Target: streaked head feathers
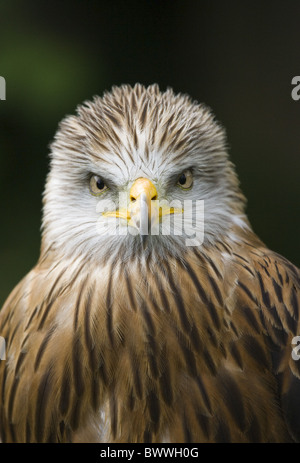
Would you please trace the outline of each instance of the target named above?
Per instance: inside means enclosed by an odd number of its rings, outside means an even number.
[[[224,130],[215,120],[207,106],[192,101],[188,96],[174,93],[171,89],[161,92],[156,84],[146,88],[138,83],[133,88],[127,85],[119,87],[78,107],[76,116],[69,116],[63,120],[52,145],[51,160],[51,169],[48,179],[45,194],[44,227],[44,249],[52,244],[71,253],[78,252],[98,254],[126,243],[126,253],[132,251],[137,242],[133,237],[112,237],[107,228],[99,226],[99,201],[118,203],[120,192],[128,192],[133,182],[140,177],[150,179],[157,189],[159,198],[165,201],[201,200],[205,202],[205,242],[212,242],[222,234],[230,233],[233,222],[245,228],[247,221],[244,215],[244,198],[239,189],[237,177],[233,166],[228,157]],[[102,198],[93,198],[88,189],[88,178],[93,174],[98,175],[112,187]],[[149,239],[149,249],[153,244],[161,250],[166,247],[176,253],[183,244],[182,237],[172,236]],[[192,169],[194,180],[192,190],[184,192],[174,187],[177,177],[187,169]],[[191,222],[192,217],[185,219]]]

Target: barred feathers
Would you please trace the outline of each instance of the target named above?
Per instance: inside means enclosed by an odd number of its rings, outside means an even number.
[[[37,268],[21,283],[1,313],[1,331],[8,340],[7,346],[9,357],[7,363],[1,362],[1,432],[3,441],[32,442],[96,441],[113,442],[220,442],[283,441],[291,439],[281,409],[280,391],[275,375],[279,372],[287,376],[284,393],[288,390],[292,375],[299,381],[299,373],[290,355],[290,337],[298,333],[295,292],[299,285],[299,271],[285,266],[285,261],[262,248],[252,249],[250,242],[248,255],[228,245],[228,258],[218,261],[205,250],[201,255],[192,251],[181,261],[170,260],[146,262],[134,259],[122,267],[115,261],[108,261],[100,271],[90,263],[65,262],[46,270]],[[284,359],[283,365],[279,362],[275,370],[272,355],[279,351]]]

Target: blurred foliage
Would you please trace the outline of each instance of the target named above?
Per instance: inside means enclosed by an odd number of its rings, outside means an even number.
[[[118,84],[140,82],[146,84],[157,82],[164,89],[169,86],[209,105],[227,130],[230,154],[237,167],[243,190],[248,199],[248,213],[254,229],[269,247],[284,255],[296,264],[300,265],[299,233],[300,103],[291,99],[291,78],[300,74],[299,61],[300,38],[298,20],[300,12],[300,4],[297,0],[258,2],[170,0],[87,1],[71,0],[46,2],[9,0],[0,2],[0,75],[6,78],[7,100],[0,102],[0,189],[1,207],[0,252],[0,306],[13,287],[35,263],[39,254],[41,211],[41,197],[48,166],[48,146],[62,117],[75,111],[77,104]]]

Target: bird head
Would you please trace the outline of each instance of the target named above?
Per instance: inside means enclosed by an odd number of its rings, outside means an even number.
[[[221,236],[230,232],[233,223],[242,227],[247,226],[244,211],[244,198],[239,189],[237,176],[227,154],[224,129],[215,121],[211,112],[205,105],[194,102],[186,95],[174,94],[171,89],[161,93],[156,84],[146,88],[138,83],[133,88],[127,85],[114,87],[112,91],[85,103],[77,108],[77,115],[64,118],[60,125],[51,148],[51,163],[44,196],[43,249],[51,248],[69,255],[86,254],[101,258],[106,255],[117,254],[125,259],[133,254],[146,253],[154,249],[161,254],[167,251],[177,255],[185,252],[187,247],[213,244]]]

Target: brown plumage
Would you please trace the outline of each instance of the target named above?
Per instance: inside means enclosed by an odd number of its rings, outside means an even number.
[[[208,109],[172,92],[159,93],[158,86],[124,86],[79,108],[77,117],[68,117],[62,124],[52,148],[51,168],[46,187],[41,256],[36,266],[12,292],[0,313],[0,335],[6,339],[6,361],[0,362],[0,434],[3,442],[283,442],[300,440],[300,363],[292,359],[292,338],[299,334],[299,301],[300,271],[284,258],[266,248],[252,231],[244,213],[244,202],[233,167],[226,154],[223,131],[213,119]],[[101,227],[101,211],[95,211],[97,201],[121,191],[132,192],[136,178],[149,178],[158,198],[204,199],[206,205],[204,242],[196,246],[185,246],[186,236],[108,236]],[[110,187],[95,199],[88,186],[91,174],[100,176]],[[178,187],[178,175],[189,170],[193,172],[193,186],[185,191]]]

